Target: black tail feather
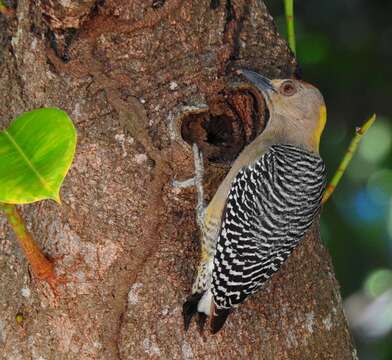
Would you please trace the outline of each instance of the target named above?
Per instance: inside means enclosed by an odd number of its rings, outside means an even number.
[[[224,309],[226,308],[218,309],[214,303],[211,313],[211,320],[210,325],[212,334],[216,334],[223,326],[227,318],[231,312],[231,309]]]
[[[194,315],[198,312],[197,310],[198,304],[200,300],[203,295],[203,293],[195,293],[190,296],[183,305],[183,311],[182,311],[184,323],[184,328],[185,332],[188,330],[189,326]],[[200,319],[200,315],[199,318],[199,322],[198,320],[199,327],[200,329],[201,324],[199,323]]]

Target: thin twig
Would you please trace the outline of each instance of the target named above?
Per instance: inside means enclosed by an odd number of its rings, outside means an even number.
[[[347,168],[355,152],[360,141],[372,125],[376,119],[376,114],[373,114],[364,124],[363,126],[356,129],[356,133],[349,146],[347,150],[332,179],[328,185],[322,200],[323,205],[331,196],[334,191]]]
[[[296,41],[295,37],[294,16],[294,0],[284,0],[284,2],[286,21],[287,28],[288,42],[289,45],[295,56],[296,52]]]

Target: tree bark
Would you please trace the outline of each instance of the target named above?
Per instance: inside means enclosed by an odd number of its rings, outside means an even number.
[[[196,200],[194,189],[174,189],[171,181],[193,176],[192,149],[186,141],[198,141],[206,155],[206,191],[209,199],[227,171],[227,165],[262,128],[264,117],[262,100],[243,85],[234,70],[237,66],[251,68],[270,77],[291,77],[296,71],[296,62],[285,41],[281,39],[264,4],[257,0],[160,0],[97,1],[19,0],[14,15],[0,16],[0,111],[2,128],[21,112],[44,106],[58,106],[70,113],[78,132],[78,145],[75,160],[62,189],[62,207],[48,201],[22,207],[31,231],[49,256],[56,259],[57,274],[67,274],[68,279],[56,298],[47,285],[29,276],[28,266],[4,217],[0,217],[0,352],[3,359],[356,359],[329,256],[319,239],[318,223],[314,226],[287,262],[262,291],[250,299],[231,315],[223,330],[215,336],[199,333],[193,323],[188,333],[184,333],[181,312],[183,302],[190,292],[199,256],[199,245],[194,211]]]

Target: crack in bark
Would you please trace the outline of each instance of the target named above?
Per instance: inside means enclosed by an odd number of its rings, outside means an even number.
[[[215,10],[219,8],[220,4],[220,0],[211,0],[210,4],[210,8],[213,10]]]
[[[117,19],[112,17],[102,16],[99,15],[91,19],[84,24],[84,30],[81,32],[80,36],[91,41],[94,40],[103,34],[115,33],[118,34],[129,34],[145,28],[151,28],[155,26],[165,18],[171,15],[183,4],[185,0],[168,0],[164,7],[158,12],[153,10],[147,13],[144,18],[131,24],[127,21]]]
[[[128,34],[148,28],[152,28],[167,17],[172,15],[181,7],[185,0],[168,0],[164,7],[158,12],[154,9],[146,15],[143,19],[131,24],[126,21],[122,21],[106,15],[97,15],[90,19],[85,21],[75,37],[78,40],[84,39],[88,42],[84,46],[89,45],[88,53],[84,52],[82,57],[94,58],[90,53],[92,50],[96,39],[103,34],[108,34],[112,33],[119,34]],[[50,47],[47,51],[47,56],[58,70],[72,75],[76,77],[82,77],[90,74],[90,61],[83,61],[83,59],[74,59],[66,63],[57,61],[53,58],[57,55]]]
[[[221,68],[220,72],[224,74],[230,71],[231,62],[237,60],[239,52],[240,46],[239,47],[240,34],[242,30],[242,26],[246,10],[249,6],[246,1],[241,9],[237,9],[231,0],[226,0],[225,7],[225,21],[223,33],[223,42],[227,44],[228,48],[225,54],[221,58]]]
[[[23,104],[25,108],[29,108],[28,104],[28,100],[26,98],[24,88],[25,90],[25,83],[21,75],[21,71],[20,73],[19,68],[18,59],[15,50],[11,44],[10,48],[10,52],[14,60],[14,61],[13,65],[14,69],[13,73],[16,79],[18,84],[19,94],[19,98]]]
[[[153,159],[155,163],[154,175],[150,187],[147,213],[149,221],[145,221],[144,230],[145,247],[143,256],[134,265],[134,274],[128,283],[128,289],[135,283],[145,264],[159,248],[160,234],[162,233],[159,228],[166,222],[162,221],[166,214],[163,200],[161,194],[164,193],[164,186],[169,182],[171,175],[170,149],[160,150],[154,146],[145,127],[148,122],[144,110],[138,100],[132,97],[128,99],[128,103],[122,100],[118,90],[111,90],[107,92],[108,101],[118,113],[121,121],[130,132],[133,137],[143,145],[149,157]],[[127,300],[118,320],[118,335],[115,341],[117,346],[119,359],[121,359],[120,344],[120,334],[124,315],[128,307]]]
[[[152,8],[157,9],[158,9],[164,6],[166,0],[153,0],[152,4]]]

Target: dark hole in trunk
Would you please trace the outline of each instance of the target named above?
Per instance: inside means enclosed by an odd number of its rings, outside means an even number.
[[[263,98],[260,93],[249,86],[241,85],[240,87],[223,92],[210,99],[208,103],[209,107],[207,111],[188,113],[181,118],[181,134],[183,139],[191,145],[195,143],[199,146],[205,157],[211,162],[222,164],[231,164],[246,145],[252,141],[264,130],[268,116],[268,111]]]
[[[217,146],[228,146],[229,143],[232,137],[232,130],[229,118],[224,116],[211,116],[210,121],[205,122],[204,126],[207,136],[207,143]]]

